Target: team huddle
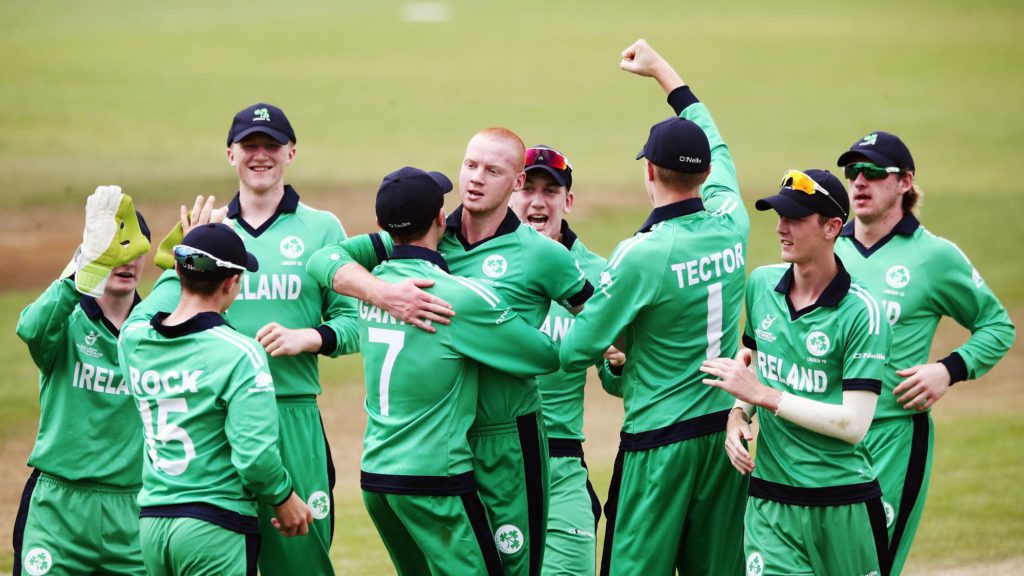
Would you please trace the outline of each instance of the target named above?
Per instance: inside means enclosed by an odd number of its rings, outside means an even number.
[[[875,131],[857,141],[837,158],[847,184],[825,169],[787,170],[776,194],[756,200],[756,210],[777,212],[782,264],[747,270],[749,219],[731,154],[708,108],[657,51],[641,39],[622,52],[621,69],[658,81],[675,115],[653,126],[639,154],[651,215],[605,259],[588,249],[565,220],[574,204],[572,164],[558,148],[529,146],[505,127],[482,130],[469,141],[458,179],[461,204],[447,215],[443,199],[455,186],[446,174],[407,166],[384,176],[374,202],[380,232],[348,238],[335,215],[308,207],[284,180],[298,140],[283,111],[266,103],[250,106],[233,117],[226,153],[239,178],[239,190],[224,209],[202,196],[158,245],[154,262],[165,270],[144,301],[135,290],[153,239],[144,218],[117,186],[102,186],[87,200],[82,246],[57,280],[23,312],[16,329],[40,371],[40,426],[15,527],[15,574],[281,575],[334,573],[329,554],[334,532],[334,468],[319,409],[318,357],[361,353],[364,367],[366,424],[360,471],[363,501],[398,574],[503,575],[885,575],[901,573],[921,518],[932,472],[933,430],[929,409],[954,383],[981,377],[1008,352],[1016,332],[1006,310],[957,246],[926,231],[915,215],[921,195],[911,152],[896,135]],[[623,399],[624,417],[611,483],[603,502],[590,484],[583,448],[584,387],[593,366],[606,392]],[[971,330],[968,340],[937,362],[927,362],[932,340],[943,315]],[[606,518],[602,557],[596,558],[601,515]]]

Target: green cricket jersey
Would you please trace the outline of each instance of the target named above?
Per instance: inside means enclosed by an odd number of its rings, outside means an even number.
[[[971,263],[956,245],[927,231],[912,213],[907,213],[888,235],[867,249],[854,238],[854,222],[847,223],[836,245],[836,253],[841,257],[853,276],[877,298],[892,327],[893,337],[889,369],[884,373],[883,390],[875,416],[875,420],[900,416],[912,417],[918,411],[902,409],[892,391],[903,379],[895,371],[927,363],[934,334],[941,317],[949,316],[973,333],[965,343],[940,361],[948,368],[953,383],[982,376],[1006,354],[1014,340],[1014,326],[1005,309]]]
[[[449,325],[437,325],[433,334],[400,322],[379,308],[359,302],[361,348],[365,372],[367,422],[361,468],[363,488],[373,491],[408,493],[417,489],[436,495],[462,493],[472,490],[470,449],[467,433],[476,416],[479,368],[483,364],[520,378],[553,371],[558,367],[557,348],[549,338],[525,322],[499,295],[481,281],[449,275],[445,261],[433,250],[401,244],[393,249],[390,258],[372,272],[378,277],[393,284],[407,279],[424,278],[435,282],[427,291],[447,301],[459,312]]]
[[[584,393],[587,376],[586,369],[569,373],[560,369],[555,372],[537,378],[542,400],[542,408],[548,439],[584,440],[583,427]],[[567,222],[563,220],[561,229],[562,243],[570,252],[592,284],[596,284],[606,263],[605,259],[590,251],[570,228]],[[560,342],[575,321],[575,316],[562,306],[552,303],[540,329],[556,343]],[[606,386],[619,379],[606,368],[606,363],[602,360],[597,363],[599,377]]]
[[[853,281],[837,257],[838,273],[814,304],[794,312],[788,298],[793,281],[793,267],[781,265],[759,267],[751,273],[747,290],[746,307],[747,322],[743,338],[743,344],[756,351],[756,363],[760,381],[768,387],[820,402],[842,404],[844,390],[859,390],[879,392],[891,335],[888,324],[884,322],[878,303],[864,287]],[[775,415],[773,411],[757,408],[759,432],[755,467],[751,482],[751,495],[793,503],[791,496],[801,494],[808,498],[821,492],[798,490],[814,488],[833,488],[827,497],[854,498],[843,503],[862,501],[880,495],[868,451],[862,442],[856,445],[812,431]],[[839,501],[825,501],[817,503],[835,504]]]
[[[284,502],[293,487],[277,450],[278,425],[275,389],[264,350],[256,341],[238,333],[218,313],[201,313],[176,326],[164,326],[167,312],[158,313],[145,323],[145,315],[136,316],[121,334],[119,356],[141,419],[145,437],[142,491],[138,497],[141,508],[194,504],[204,504],[253,518],[257,513],[257,500],[274,505]]]
[[[553,300],[567,308],[582,304],[594,290],[573,257],[564,247],[530,227],[521,224],[510,208],[494,236],[474,245],[468,243],[461,231],[462,206],[448,217],[447,230],[439,246],[439,251],[453,274],[476,279],[497,290],[501,296],[530,326],[540,327]],[[478,398],[477,423],[486,423],[513,418],[540,410],[541,402],[535,378],[518,376],[483,366],[480,375],[482,385]],[[331,286],[333,275],[344,264],[355,262],[370,270],[387,258],[393,246],[392,238],[384,232],[354,238],[322,250],[311,259],[309,266],[313,276],[326,286]]]
[[[80,295],[76,290],[73,278],[54,281],[44,293],[22,312],[17,325],[17,334],[27,344],[33,361],[40,370],[40,423],[36,442],[27,464],[61,478],[96,482],[121,487],[138,486],[141,482],[141,438],[135,407],[118,363],[117,346],[119,331],[108,321],[94,298]]]
[[[702,384],[701,362],[706,359],[735,356],[739,340],[739,326],[746,272],[746,247],[749,234],[749,218],[742,203],[732,157],[706,107],[688,89],[672,92],[681,116],[703,127],[711,146],[711,172],[698,197],[655,208],[638,233],[618,245],[601,274],[596,293],[563,339],[560,354],[564,371],[582,370],[596,361],[621,333],[627,359],[621,376],[625,413],[622,432],[632,434],[654,431],[691,419],[728,411],[734,400],[727,392]]]
[[[241,218],[238,195],[230,202],[225,223],[240,234],[248,251],[255,255],[259,263],[258,272],[243,272],[241,291],[226,316],[237,330],[252,338],[267,323],[276,322],[289,329],[315,328],[324,340],[319,354],[334,356],[358,352],[355,301],[334,292],[329,285],[322,287],[306,272],[306,262],[316,250],[345,239],[345,233],[338,219],[329,212],[313,209],[300,202],[298,195],[291,186],[287,186],[275,216],[255,230]],[[270,370],[274,377],[277,397],[320,395],[317,354],[270,357]],[[180,295],[177,274],[170,270],[161,275],[146,305],[155,310],[172,311]]]

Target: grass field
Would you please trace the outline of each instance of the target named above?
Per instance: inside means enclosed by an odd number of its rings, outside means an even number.
[[[456,173],[467,137],[486,125],[509,125],[528,141],[565,149],[574,162],[577,209],[570,219],[588,245],[605,255],[641,223],[648,210],[634,156],[652,123],[670,114],[655,83],[617,71],[618,52],[638,37],[645,37],[673,63],[711,109],[735,157],[747,200],[770,192],[786,167],[832,167],[839,152],[869,130],[886,129],[902,135],[914,152],[925,200],[922,217],[928,228],[959,243],[1019,322],[1024,318],[1023,227],[1011,213],[1024,189],[1013,169],[1024,155],[1024,43],[1020,39],[1024,5],[1014,1],[802,2],[537,2],[450,2],[448,22],[403,22],[401,2],[197,2],[153,3],[8,0],[0,4],[0,131],[0,165],[7,209],[0,217],[0,248],[18,264],[0,276],[0,366],[0,480],[0,572],[11,566],[10,533],[37,419],[35,371],[12,331],[18,314],[60,268],[78,240],[83,199],[97,184],[121,183],[160,231],[175,215],[175,204],[199,193],[227,196],[236,188],[222,148],[232,113],[260,99],[287,109],[300,140],[290,179],[309,203],[335,211],[351,233],[372,230],[372,196],[382,175],[406,163]],[[1024,395],[1014,381],[1024,366],[1020,345],[982,382],[961,384],[937,407],[937,459],[928,508],[910,563],[914,574],[962,567],[968,573],[1024,573],[1024,518],[1017,480],[1024,470],[1016,439],[1024,435]],[[357,495],[362,390],[357,358],[324,362],[324,412],[339,467],[337,565],[342,574],[388,574],[390,565]],[[588,396],[587,451],[598,492],[605,494],[622,408],[596,389]],[[754,266],[778,259],[772,217],[754,213],[749,260]],[[944,325],[934,350],[943,355],[965,338],[962,330]]]

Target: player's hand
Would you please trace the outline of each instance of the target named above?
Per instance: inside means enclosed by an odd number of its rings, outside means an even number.
[[[943,396],[950,387],[951,377],[946,367],[941,362],[914,366],[910,368],[896,371],[897,375],[905,379],[892,391],[897,397],[897,401],[906,409],[915,409],[919,411],[923,411],[929,408]]]
[[[103,295],[107,281],[112,269],[134,261],[149,251],[150,243],[142,232],[131,197],[122,193],[120,186],[99,186],[87,199],[83,240],[75,261],[75,283],[78,291],[96,297]]]
[[[725,448],[731,463],[742,475],[753,472],[755,465],[745,444],[753,439],[749,424],[742,409],[735,408],[730,411],[727,426]]]
[[[282,535],[289,537],[308,534],[309,526],[314,521],[312,513],[308,506],[293,491],[289,497],[283,504],[274,507],[275,518],[271,519],[272,524]]]
[[[185,205],[181,205],[180,210],[180,221],[182,228],[182,238],[186,235],[193,229],[198,226],[210,223],[219,223],[224,221],[227,211],[227,207],[215,208],[215,196],[206,197],[198,195],[190,212]]]
[[[626,357],[625,354],[614,346],[610,346],[605,352],[603,356],[608,362],[611,367],[622,367],[626,361]]]
[[[620,69],[642,76],[655,78],[666,92],[669,93],[676,88],[685,84],[679,75],[668,62],[643,39],[639,39],[621,53]]]
[[[450,317],[456,315],[450,304],[441,298],[432,295],[422,289],[433,285],[434,281],[423,279],[412,279],[393,284],[388,284],[383,293],[379,295],[374,304],[388,312],[394,318],[417,327],[428,332],[437,332],[430,323],[450,324]]]
[[[703,378],[702,383],[722,389],[738,399],[751,404],[768,407],[774,410],[777,406],[773,407],[768,404],[770,396],[781,396],[781,394],[761,384],[756,375],[741,361],[729,358],[719,358],[703,361],[700,370],[716,378]]]
[[[271,322],[260,329],[256,335],[256,339],[269,355],[273,357],[286,356],[294,356],[304,353],[317,353],[322,345],[322,338],[319,332],[313,328],[295,329],[289,329],[276,322]]]
[[[741,346],[735,358],[739,362],[741,362],[744,366],[751,367],[753,356],[752,351],[748,348]],[[752,368],[749,369],[753,370]]]

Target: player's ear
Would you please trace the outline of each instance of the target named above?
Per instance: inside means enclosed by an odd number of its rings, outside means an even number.
[[[655,181],[654,174],[654,165],[650,161],[645,159],[645,164],[647,180],[651,182]]]
[[[285,164],[287,166],[292,164],[296,155],[296,148],[293,142],[289,142],[288,147],[288,153],[287,158]]]
[[[565,200],[564,213],[570,213],[573,205],[574,199],[573,193],[571,191],[567,191],[565,196]]]
[[[443,207],[439,209],[439,211],[434,222],[438,227],[444,228],[446,225],[446,214]]]
[[[525,184],[526,176],[525,171],[520,171],[517,175],[513,187],[513,191],[521,191]]]
[[[229,146],[226,150],[226,154],[230,165],[234,166],[235,164],[235,157],[234,153],[233,146]]]

